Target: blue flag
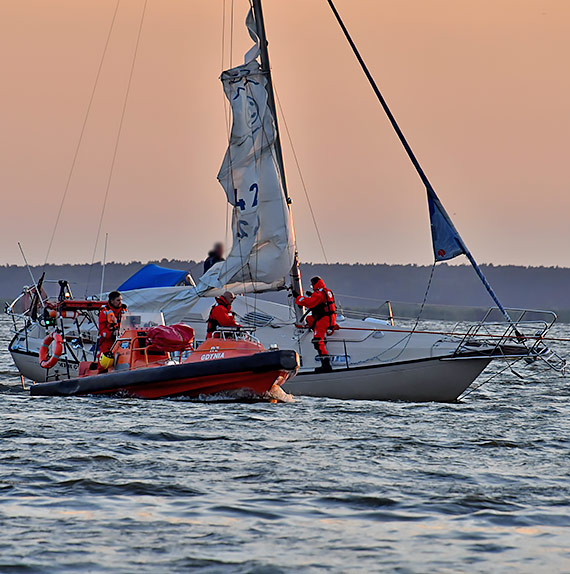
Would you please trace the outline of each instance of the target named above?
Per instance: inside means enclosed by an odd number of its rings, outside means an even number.
[[[436,261],[443,261],[448,260],[465,253],[460,237],[454,225],[434,191],[428,187],[427,194],[431,226],[433,248]]]

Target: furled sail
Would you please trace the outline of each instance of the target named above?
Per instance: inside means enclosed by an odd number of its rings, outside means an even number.
[[[250,9],[246,23],[256,44],[246,55],[244,64],[223,72],[221,78],[226,96],[230,104],[232,113],[232,125],[228,148],[217,178],[226,192],[227,200],[233,209],[232,222],[233,243],[226,261],[214,265],[198,282],[198,292],[203,292],[210,288],[217,288],[236,283],[258,283],[271,284],[284,281],[293,264],[295,249],[290,214],[282,188],[281,177],[276,157],[275,146],[276,131],[274,121],[268,102],[265,77],[258,62],[259,44],[253,13]]]

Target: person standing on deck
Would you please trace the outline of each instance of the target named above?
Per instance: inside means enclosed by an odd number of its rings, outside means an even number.
[[[116,291],[112,291],[109,295],[107,304],[100,309],[99,316],[99,330],[98,353],[99,356],[110,351],[117,337],[120,327],[122,318],[128,306],[122,303],[122,296],[120,292]]]
[[[204,262],[204,273],[206,273],[212,266],[221,261],[225,261],[224,254],[224,246],[222,242],[216,243],[211,251],[209,251],[207,259]]]
[[[312,340],[313,345],[319,354],[321,361],[321,366],[316,368],[315,372],[331,372],[332,368],[329,355],[326,346],[326,335],[338,329],[336,321],[336,307],[333,293],[326,286],[324,282],[320,277],[316,276],[311,279],[311,284],[313,287],[313,293],[303,296],[293,290],[293,295],[296,299],[295,302],[298,306],[310,309],[311,313],[307,318],[307,324],[313,331],[314,336]]]
[[[212,338],[218,327],[240,327],[240,325],[236,322],[232,312],[232,304],[235,298],[234,294],[228,291],[227,291],[220,297],[216,297],[216,304],[212,308],[208,319],[207,330],[207,339]]]

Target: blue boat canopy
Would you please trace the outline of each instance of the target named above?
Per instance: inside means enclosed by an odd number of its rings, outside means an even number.
[[[155,264],[148,264],[134,274],[118,287],[118,291],[127,291],[137,289],[163,287],[182,285],[195,285],[188,271],[171,269],[161,267]]]

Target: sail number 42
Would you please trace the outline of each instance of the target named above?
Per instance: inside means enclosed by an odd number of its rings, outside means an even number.
[[[252,208],[258,206],[258,196],[259,188],[257,183],[255,183],[250,186],[249,191],[250,192],[254,193],[253,200],[251,206]],[[246,201],[242,198],[238,200],[238,190],[234,188],[235,206],[240,208],[241,211],[244,211],[246,208]]]

